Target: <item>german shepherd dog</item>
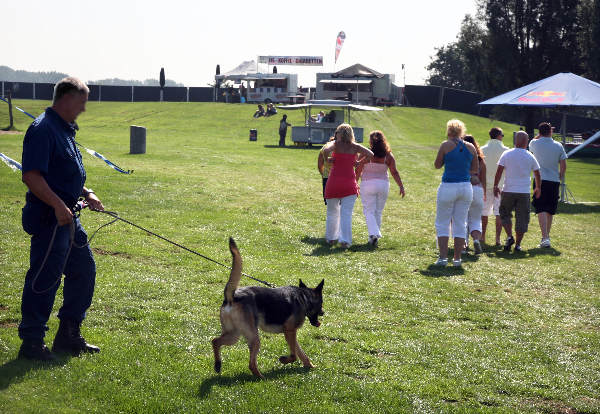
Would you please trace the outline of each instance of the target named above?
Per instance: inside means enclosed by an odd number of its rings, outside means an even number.
[[[222,345],[234,345],[242,334],[246,338],[250,351],[249,369],[257,377],[264,378],[257,367],[257,356],[259,351],[260,343],[258,328],[266,332],[277,333],[283,333],[290,350],[290,355],[280,357],[279,361],[283,364],[292,363],[299,357],[305,367],[313,367],[312,363],[303,351],[297,341],[297,331],[303,324],[306,316],[314,327],[320,327],[318,316],[324,315],[322,308],[322,292],[324,281],[323,279],[315,289],[308,288],[300,279],[299,287],[289,286],[278,288],[270,288],[255,286],[237,288],[242,274],[242,258],[234,240],[230,237],[229,246],[233,259],[230,276],[224,290],[224,301],[220,309],[220,318],[222,330],[222,335],[212,340],[215,361],[214,368],[216,372],[220,374],[222,361],[220,351]]]

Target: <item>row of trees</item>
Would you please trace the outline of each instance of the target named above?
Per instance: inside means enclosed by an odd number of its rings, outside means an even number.
[[[476,16],[466,15],[456,41],[438,48],[427,68],[430,74],[427,83],[434,85],[476,91],[488,97],[502,93],[560,72],[572,72],[598,82],[600,81],[600,0],[477,0],[478,11]]]
[[[0,81],[38,83],[55,83],[68,76],[67,74],[53,71],[51,72],[35,72],[23,70],[15,70],[7,66],[0,66]],[[147,79],[143,81],[133,80],[127,80],[116,78],[111,78],[109,79],[105,79],[93,81],[89,81],[88,84],[93,85],[106,85],[129,86],[159,86],[159,79]],[[174,81],[170,79],[166,79],[165,86],[185,86],[182,84]]]
[[[0,81],[16,82],[39,83],[55,83],[69,75],[55,71],[47,72],[32,72],[24,70],[15,70],[7,66],[0,66]]]
[[[118,78],[109,78],[93,81],[89,81],[88,84],[91,85],[97,85],[130,86],[160,86],[159,79],[147,79],[143,81],[133,80],[125,80]],[[169,87],[174,86],[184,86],[184,84],[176,82],[170,79],[165,79],[165,86]]]

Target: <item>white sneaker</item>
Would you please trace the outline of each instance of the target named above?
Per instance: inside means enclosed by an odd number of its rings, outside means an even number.
[[[462,260],[461,259],[455,260],[453,258],[453,266],[456,267],[461,267],[462,263]]]
[[[446,266],[448,264],[448,260],[447,258],[443,259],[442,258],[438,258],[434,265],[437,266]]]
[[[544,239],[543,237],[539,246],[541,248],[549,248],[551,247],[550,240],[549,238]]]

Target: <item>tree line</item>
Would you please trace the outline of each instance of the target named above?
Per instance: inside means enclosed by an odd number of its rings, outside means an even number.
[[[0,66],[0,81],[15,82],[40,83],[55,83],[68,76],[67,74],[54,71],[48,72],[35,72],[23,70],[15,70],[7,66]],[[143,81],[135,80],[126,80],[118,78],[108,78],[105,79],[86,82],[90,85],[103,85],[126,86],[159,86],[159,79],[147,79]],[[185,86],[182,84],[169,79],[165,79],[165,86]]]
[[[600,83],[600,0],[477,0],[477,12],[475,16],[465,15],[456,41],[438,48],[430,63],[426,68],[430,72],[426,83],[433,85],[475,91],[489,97],[497,95],[561,72],[571,72]],[[499,109],[507,114],[511,109]]]

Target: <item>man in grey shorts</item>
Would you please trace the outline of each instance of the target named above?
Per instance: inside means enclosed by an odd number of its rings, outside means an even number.
[[[553,139],[552,134],[552,126],[548,123],[544,122],[538,126],[539,132],[539,138],[532,140],[530,144],[530,150],[536,158],[540,165],[542,197],[533,200],[533,205],[537,214],[542,236],[540,247],[545,248],[550,248],[550,230],[552,225],[553,217],[557,211],[560,184],[563,180],[565,175],[567,155],[562,145]]]
[[[535,199],[541,196],[541,179],[538,162],[532,154],[526,149],[529,140],[526,132],[518,131],[515,137],[515,143],[516,147],[503,153],[499,160],[494,183],[494,196],[500,195],[498,184],[504,171],[505,179],[499,209],[502,224],[508,236],[503,250],[510,251],[512,245],[516,243],[514,251],[521,251],[521,243],[524,235],[527,231],[530,217],[530,204],[531,170],[534,174],[536,186],[534,192]],[[515,221],[516,241],[513,237],[512,228],[512,209],[515,209]]]

